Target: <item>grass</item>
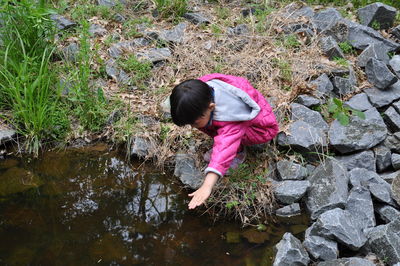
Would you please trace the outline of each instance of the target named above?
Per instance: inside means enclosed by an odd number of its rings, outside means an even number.
[[[131,79],[133,85],[137,86],[137,87],[142,89],[145,88],[145,81],[149,78],[151,77],[152,62],[142,62],[137,59],[135,55],[129,55],[127,59],[125,60],[120,59],[119,62],[118,60],[120,66],[127,72],[131,73],[133,75]]]
[[[273,66],[279,69],[279,76],[282,80],[287,82],[291,82],[292,78],[292,71],[291,64],[287,61],[283,59],[275,58],[272,59]]]
[[[146,25],[147,26],[151,26],[152,24],[152,20],[148,17],[144,16],[139,18],[133,19],[131,19],[125,22],[123,25],[124,34],[128,37],[131,38],[140,37],[142,34],[136,29],[137,25],[142,24]]]
[[[350,65],[349,61],[344,58],[334,57],[333,60],[335,63],[341,66],[348,67]]]
[[[153,0],[157,10],[162,18],[168,18],[174,20],[178,17],[180,17],[184,15],[188,10],[188,1],[186,0]]]
[[[355,54],[356,52],[352,45],[347,41],[346,42],[342,42],[338,43],[338,45],[345,54]]]

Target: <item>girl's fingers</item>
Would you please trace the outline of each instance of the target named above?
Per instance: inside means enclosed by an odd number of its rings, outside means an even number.
[[[194,196],[194,192],[187,195],[191,197]]]

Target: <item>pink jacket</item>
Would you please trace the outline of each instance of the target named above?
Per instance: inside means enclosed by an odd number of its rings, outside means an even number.
[[[235,101],[243,101],[247,106],[248,111],[246,116],[241,116],[227,104],[228,108],[219,113],[218,109],[219,105],[223,108],[230,99],[219,100],[220,104],[216,100],[216,108],[210,125],[200,130],[211,136],[214,140],[213,149],[210,162],[205,172],[214,172],[221,176],[223,176],[229,168],[232,161],[236,155],[240,145],[251,145],[265,143],[269,141],[275,137],[279,130],[277,121],[271,107],[261,93],[254,88],[245,78],[215,73],[198,78],[202,81],[206,82],[211,86],[220,84],[225,85],[223,91],[228,88],[229,93],[224,95],[229,95],[233,94],[237,95]],[[240,120],[233,120],[235,116]]]

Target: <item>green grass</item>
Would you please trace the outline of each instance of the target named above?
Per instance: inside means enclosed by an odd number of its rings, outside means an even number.
[[[349,64],[348,60],[347,60],[344,58],[334,57],[333,61],[337,64],[341,66],[347,67],[351,64]]]
[[[149,78],[151,77],[152,62],[142,62],[137,59],[135,55],[129,55],[129,56],[126,60],[120,59],[118,62],[121,67],[127,72],[131,73],[132,75],[132,79],[131,77],[132,84],[142,89],[145,88],[144,82]]]
[[[355,54],[356,51],[355,50],[351,44],[347,41],[346,42],[342,42],[338,43],[338,45],[345,54]]]
[[[123,24],[123,29],[126,36],[130,38],[133,38],[141,36],[142,34],[138,31],[137,30],[136,26],[140,24],[144,24],[147,26],[151,26],[152,24],[152,20],[148,17],[144,16],[142,17],[134,19],[131,19],[127,21]]]
[[[117,5],[113,7],[109,7],[95,4],[87,3],[90,1],[82,1],[84,0],[77,2],[71,12],[71,18],[74,20],[78,21],[86,19],[87,20],[88,18],[96,16],[106,20],[111,20],[115,17],[116,13],[121,12],[124,8],[122,4],[118,3]],[[61,9],[63,9],[63,7],[61,4]]]
[[[275,58],[274,58],[270,61],[273,63],[274,67],[278,68],[280,71],[280,77],[283,81],[290,82],[291,82],[292,78],[292,73],[291,64],[287,61],[283,59]],[[285,85],[285,90],[289,90],[288,89]],[[290,86],[289,89],[290,91]]]
[[[216,9],[216,12],[218,19],[223,20],[227,19],[230,15],[230,9],[226,7],[222,7],[218,6]]]
[[[161,17],[166,18],[170,18],[173,20],[184,15],[188,10],[188,0],[154,0],[154,2],[159,13]]]

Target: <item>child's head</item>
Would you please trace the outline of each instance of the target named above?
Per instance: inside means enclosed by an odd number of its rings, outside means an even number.
[[[181,126],[189,124],[198,128],[204,127],[208,123],[211,112],[214,108],[212,88],[207,85],[206,83],[196,79],[191,79],[181,83],[174,88],[170,97],[171,111],[172,120],[176,125]]]

